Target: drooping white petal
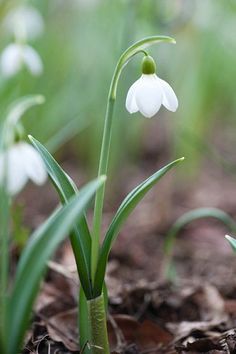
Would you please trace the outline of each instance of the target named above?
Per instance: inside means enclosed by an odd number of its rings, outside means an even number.
[[[162,104],[169,110],[174,112],[177,110],[178,106],[178,100],[175,94],[175,93],[169,84],[165,81],[159,78],[158,79],[159,81],[162,89],[163,91],[163,100]]]
[[[24,157],[24,169],[26,174],[32,181],[38,185],[41,185],[45,183],[47,178],[47,174],[45,166],[43,161],[41,157],[37,151],[29,144],[24,142],[20,142],[22,143],[19,143],[20,154]]]
[[[10,194],[14,195],[20,192],[23,188],[27,182],[27,178],[28,179],[23,167],[23,156],[21,156],[20,152],[18,149],[18,144],[17,144],[11,148],[7,154],[7,171],[8,169],[7,176],[7,188]]]
[[[18,143],[10,148],[5,152],[0,154],[0,182],[2,185],[6,177],[6,186],[7,190],[10,195],[14,195],[20,192],[26,183],[27,181],[27,176],[25,172],[23,164],[22,157],[19,152],[18,147]]]
[[[136,103],[140,112],[145,116],[145,117],[150,118],[156,114],[159,110],[162,103],[163,95],[162,90],[160,86],[159,80],[157,78],[155,74],[151,75],[145,75],[143,74],[139,83],[138,87],[136,88],[135,95]]]
[[[9,44],[3,51],[1,56],[0,61],[1,72],[3,76],[8,77],[15,75],[21,68],[22,64],[23,56],[23,51],[22,47],[16,44]]]
[[[128,91],[126,99],[126,108],[128,111],[128,112],[132,114],[133,113],[137,112],[139,110],[137,104],[136,105],[135,93],[138,86],[140,82],[141,78],[140,78],[132,84]]]
[[[31,46],[25,45],[23,48],[23,59],[25,64],[31,73],[36,76],[41,74],[43,70],[43,66],[42,61],[39,55]]]
[[[4,27],[8,32],[18,36],[19,39],[33,39],[39,36],[42,32],[44,28],[44,22],[42,17],[38,10],[31,6],[27,5],[28,6],[19,6],[8,12],[3,22]]]

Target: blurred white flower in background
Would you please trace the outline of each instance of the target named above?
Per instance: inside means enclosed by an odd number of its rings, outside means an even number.
[[[134,113],[140,111],[145,117],[150,118],[154,116],[159,110],[162,104],[169,110],[174,112],[178,107],[178,101],[176,96],[173,90],[169,84],[165,81],[161,79],[155,74],[143,74],[129,89],[126,100],[126,107],[129,113]]]
[[[38,10],[31,6],[19,6],[14,8],[8,12],[3,21],[3,26],[8,32],[14,36],[15,41],[7,46],[2,52],[0,59],[0,68],[2,76],[7,78],[17,74],[25,66],[31,74],[37,76],[41,74],[43,70],[42,60],[37,52],[34,48],[27,44],[28,40],[36,38],[43,32],[44,26],[44,22],[42,17]]]
[[[40,185],[44,184],[47,179],[47,174],[45,166],[43,161],[41,157],[37,151],[29,144],[25,142],[21,141],[16,143],[10,147],[4,152],[0,154],[0,184],[3,184],[5,178],[6,180],[6,186],[7,190],[10,195],[15,195],[23,189],[26,184],[28,180],[32,180],[35,184]]]
[[[80,7],[83,8],[88,9],[92,8],[96,6],[100,3],[100,0],[74,0],[74,3]]]
[[[34,48],[26,44],[22,44],[12,43],[7,46],[3,51],[0,58],[0,66],[1,72],[4,77],[10,77],[16,74],[25,66],[29,70],[32,75],[37,76],[41,74],[43,70],[43,66],[42,61],[39,55]]]
[[[39,11],[35,8],[31,6],[27,5],[28,6],[22,6],[14,8],[8,12],[3,22],[4,28],[11,34],[13,34],[16,38],[21,39],[23,38],[24,40],[29,39],[34,39],[41,35],[44,29],[44,22],[42,17]]]

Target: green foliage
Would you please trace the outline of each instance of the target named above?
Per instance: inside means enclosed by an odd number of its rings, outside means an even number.
[[[70,238],[74,253],[78,271],[80,278],[81,283],[86,294],[87,298],[91,298],[92,294],[91,284],[90,277],[90,268],[91,246],[91,238],[89,230],[85,216],[83,215],[78,222],[76,226],[71,234]],[[41,155],[44,161],[49,175],[58,193],[62,203],[65,204],[68,202],[69,198],[78,193],[77,189],[74,183],[71,178],[67,175],[56,161],[43,145],[38,142],[37,140],[30,136],[29,137],[32,143]]]
[[[27,241],[30,233],[28,227],[24,226],[23,217],[24,205],[15,205],[12,211],[12,229],[14,237],[14,243],[16,247],[20,250],[22,250],[26,244]]]
[[[67,234],[72,228],[75,221],[83,216],[84,210],[88,205],[97,190],[104,182],[104,178],[99,179],[90,183],[81,190],[79,195],[74,197],[64,206],[55,211],[53,215],[42,225],[36,230],[30,239],[21,256],[16,275],[12,291],[9,300],[7,312],[7,322],[4,331],[7,339],[7,334],[11,332],[11,340],[7,341],[6,346],[6,354],[16,353],[22,343],[23,337],[27,328],[32,308],[33,303],[38,292],[42,275],[48,261],[60,243],[65,239]]]
[[[204,218],[212,218],[216,219],[220,221],[233,232],[236,232],[236,223],[228,214],[221,210],[216,208],[198,208],[187,212],[177,219],[177,221],[173,225],[169,231],[165,238],[164,249],[165,259],[164,266],[164,273],[167,278],[172,278],[172,275],[175,274],[173,262],[172,257],[173,259],[173,250],[176,242],[176,238],[179,232],[188,224],[196,220]]]
[[[81,283],[87,299],[94,298],[100,295],[102,291],[104,280],[107,261],[112,245],[118,234],[122,225],[136,206],[149,190],[171,169],[177,164],[183,160],[183,157],[167,165],[137,186],[125,199],[122,203],[112,221],[107,232],[101,248],[94,284],[94,286],[91,291],[91,282],[84,281],[84,275],[85,264],[78,267]],[[75,190],[74,183],[71,179],[62,169],[42,144],[38,142],[35,138],[30,137],[30,139],[41,155],[46,165],[49,174],[60,196],[65,196],[68,192],[68,188],[73,194]],[[83,241],[87,242],[89,238],[87,232],[87,226],[85,236],[83,229],[79,227],[79,235],[82,236],[75,239],[81,241],[75,245],[72,244],[77,263],[81,262],[81,258],[84,257],[86,263],[86,257],[82,256],[90,251],[86,248],[86,252],[81,251],[85,248]],[[90,271],[88,268],[85,278],[91,279]],[[68,200],[64,197],[62,200],[63,204]]]
[[[183,161],[183,157],[167,165],[155,173],[136,187],[136,188],[131,191],[121,204],[112,221],[109,227],[104,240],[102,246],[100,253],[94,285],[94,295],[98,296],[101,294],[103,282],[105,274],[106,265],[111,248],[123,224],[133,210],[150,189],[171,169],[180,162]]]

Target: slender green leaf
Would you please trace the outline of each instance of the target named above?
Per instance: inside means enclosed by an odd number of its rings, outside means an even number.
[[[70,238],[73,250],[75,257],[78,270],[80,276],[80,280],[84,290],[87,298],[90,298],[92,292],[90,278],[90,271],[91,243],[91,237],[85,216],[83,215],[72,232]],[[30,135],[29,137],[30,140],[36,149],[37,149],[44,161],[48,172],[57,191],[63,204],[67,202],[70,197],[78,193],[78,191],[74,183],[71,178],[67,175],[56,161],[43,145]]]
[[[104,177],[91,182],[82,189],[79,195],[74,197],[64,206],[58,210],[40,227],[35,231],[22,254],[17,271],[14,285],[9,302],[8,313],[8,333],[11,333],[11,339],[7,344],[7,354],[17,353],[22,342],[24,334],[27,328],[30,315],[35,298],[39,289],[41,278],[47,262],[60,243],[66,238],[66,234],[70,231],[77,219],[83,215],[84,210],[88,205],[97,190],[104,182]]]
[[[6,189],[6,173],[7,161],[4,157],[4,161],[2,166],[3,172],[0,183],[0,353],[4,353],[4,350],[7,338],[6,335],[6,311],[7,295],[7,291],[9,283],[9,232],[10,210],[10,199]],[[0,133],[0,154],[4,152],[5,130],[1,128]]]
[[[9,212],[10,204],[9,197],[6,192],[4,186],[0,186],[0,341],[3,347],[6,343],[6,313],[7,293],[9,277]]]
[[[225,237],[230,244],[234,252],[236,252],[236,239],[228,235],[225,236]]]
[[[182,228],[193,221],[204,218],[214,218],[220,221],[226,225],[231,231],[236,231],[236,224],[232,218],[228,214],[221,210],[217,208],[210,208],[204,207],[206,208],[198,208],[185,213],[175,222],[166,236],[164,246],[165,259],[164,264],[164,276],[170,279],[174,279],[173,278],[172,274],[175,274],[174,268],[172,260],[173,251],[175,244],[177,235]]]
[[[202,208],[198,208],[185,213],[178,219],[177,220],[171,228],[166,237],[165,240],[164,248],[165,254],[171,254],[173,249],[176,237],[180,230],[188,224],[192,222],[193,221],[204,218],[214,218],[220,221],[228,227],[232,231],[236,230],[236,224],[234,221],[228,214],[221,210],[217,208],[210,208],[204,207]]]
[[[113,243],[115,240],[119,232],[122,225],[139,202],[152,187],[171,169],[185,158],[181,158],[174,161],[164,167],[155,173],[136,187],[133,191],[129,193],[120,206],[109,227],[102,245],[99,258],[96,274],[94,285],[94,297],[99,296],[101,292],[105,274],[107,260]]]

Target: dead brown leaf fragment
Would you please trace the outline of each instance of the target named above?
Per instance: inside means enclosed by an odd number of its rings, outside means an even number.
[[[154,348],[160,348],[167,345],[172,341],[173,337],[168,331],[162,328],[157,324],[149,320],[145,320],[144,322],[140,323],[133,317],[126,315],[117,315],[112,317],[121,332],[127,346],[135,344],[140,352],[150,350]],[[115,331],[114,326],[113,327],[109,321],[108,325],[109,337],[112,350],[116,351],[121,348],[117,348],[117,335]]]

